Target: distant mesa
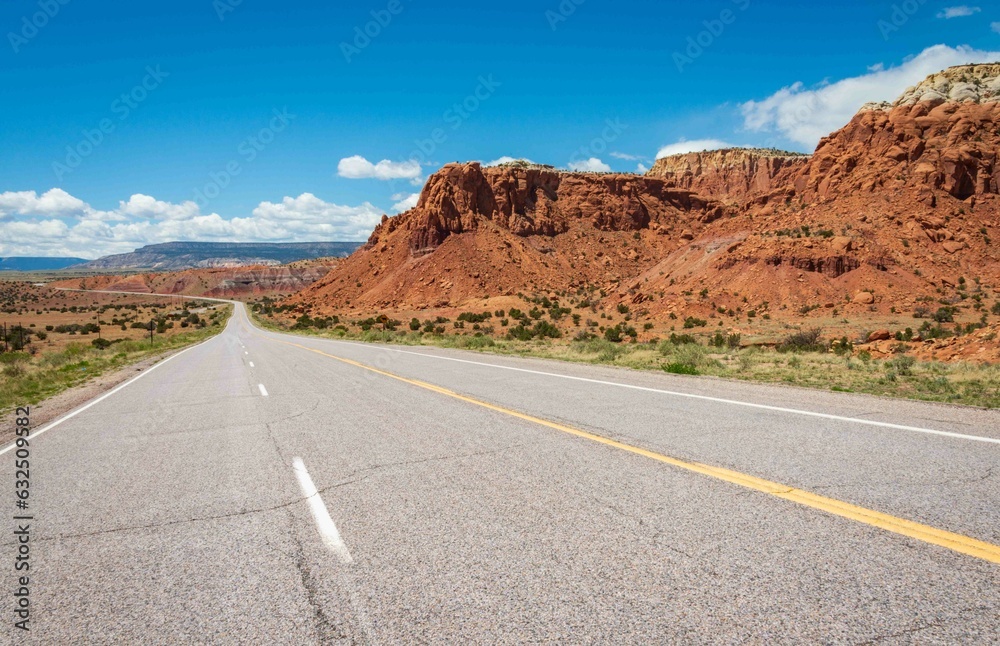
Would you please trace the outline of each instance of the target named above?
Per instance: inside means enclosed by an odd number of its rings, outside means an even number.
[[[255,266],[278,266],[300,261],[331,257],[347,257],[361,246],[360,242],[265,243],[170,242],[142,247],[131,253],[112,255],[78,265],[73,269],[104,271],[134,270],[139,271],[179,271],[190,269]]]
[[[86,263],[87,259],[71,257],[9,257],[5,258],[0,258],[0,271],[18,271],[22,272],[45,271],[54,271],[59,270],[82,263]]]

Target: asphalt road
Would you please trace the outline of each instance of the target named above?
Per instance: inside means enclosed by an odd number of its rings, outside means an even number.
[[[2,534],[7,557],[3,633],[13,644],[345,643],[999,643],[1000,629],[1000,413],[961,408],[424,348],[391,348],[282,335],[253,328],[241,304],[222,335],[178,355],[31,439],[31,632],[14,630],[14,522]],[[13,513],[14,452],[0,453],[0,474]]]

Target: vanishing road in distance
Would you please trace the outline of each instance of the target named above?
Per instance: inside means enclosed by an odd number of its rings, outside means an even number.
[[[500,643],[561,641],[569,643],[996,643],[1000,637],[1000,418],[997,412],[430,348],[386,347],[278,334],[255,328],[240,303],[223,333],[143,372],[138,378],[37,434],[32,442],[32,633],[8,634],[19,643]],[[2,481],[13,483],[13,455],[7,449],[0,461]]]

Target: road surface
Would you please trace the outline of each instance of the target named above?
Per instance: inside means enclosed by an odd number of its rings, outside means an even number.
[[[171,358],[63,421],[36,431],[31,443],[30,634],[14,629],[14,521],[2,537],[9,560],[4,634],[14,643],[62,644],[273,643],[806,643],[996,643],[1000,636],[1000,417],[997,412],[427,348],[385,347],[283,335],[254,328],[240,304],[222,334]],[[8,483],[13,511],[14,451],[0,453],[0,482]]]

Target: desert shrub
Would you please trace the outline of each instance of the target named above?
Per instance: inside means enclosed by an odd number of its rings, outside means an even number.
[[[854,344],[845,336],[838,340],[834,341],[831,345],[831,350],[839,356],[849,355],[853,353]]]
[[[940,339],[949,338],[955,336],[954,332],[941,326],[940,324],[932,326],[929,322],[925,322],[920,329],[920,334],[923,339]]]
[[[686,329],[692,329],[696,327],[703,327],[707,326],[707,321],[703,319],[698,318],[689,316],[685,320],[683,326]]]
[[[916,360],[913,356],[901,355],[885,363],[888,368],[902,376],[907,376],[912,375],[912,368],[916,365]]]
[[[538,321],[531,330],[534,336],[540,338],[550,338],[557,339],[562,337],[561,331],[554,325],[545,321]]]
[[[780,352],[825,352],[828,347],[821,339],[821,331],[818,327],[810,330],[802,331],[797,332],[788,336],[779,343],[776,348]]]
[[[417,318],[412,318],[409,324],[410,331],[419,331],[422,326],[420,322]]]
[[[938,323],[953,322],[956,309],[953,307],[948,306],[939,308],[937,312],[933,315],[933,319]]]
[[[680,363],[671,363],[663,366],[663,371],[673,374],[698,376],[699,373],[697,369],[686,364]]]
[[[492,318],[492,313],[488,312],[484,312],[480,314],[476,314],[467,312],[463,312],[458,317],[458,321],[473,323],[482,323]]]
[[[512,340],[527,341],[533,340],[534,336],[531,330],[522,324],[520,324],[508,330],[508,338]]]
[[[727,335],[720,331],[716,331],[710,342],[711,345],[717,348],[723,348],[736,349],[740,347],[741,341],[741,335],[733,333]]]

